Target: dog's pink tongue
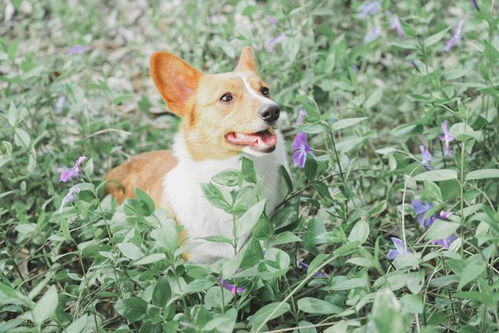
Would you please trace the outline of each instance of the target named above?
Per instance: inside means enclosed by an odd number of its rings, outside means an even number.
[[[259,133],[245,134],[232,132],[227,135],[227,139],[231,142],[235,144],[249,146],[256,148],[260,150],[264,150],[269,148],[275,146],[276,142],[276,138],[275,134],[274,134],[267,130],[268,131],[257,132]]]

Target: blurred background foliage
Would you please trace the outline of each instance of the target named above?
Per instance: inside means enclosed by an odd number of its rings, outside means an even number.
[[[39,1],[3,0],[0,21],[0,331],[71,332],[137,331],[146,332],[201,332],[259,331],[288,328],[296,332],[438,332],[497,332],[499,203],[498,68],[499,51],[497,3],[493,0],[471,1],[176,1]],[[311,150],[304,168],[292,167],[293,187],[285,204],[273,217],[253,217],[252,235],[238,260],[207,266],[184,263],[175,242],[177,231],[144,193],[119,208],[103,195],[102,176],[112,167],[139,152],[169,148],[179,120],[168,113],[148,74],[148,57],[157,50],[170,51],[207,73],[231,71],[244,45],[253,46],[262,78],[269,83],[273,96],[287,115],[283,129],[289,148],[297,131],[306,132]],[[249,166],[237,174],[222,174],[211,186],[232,184],[232,192],[210,198],[215,205],[233,196],[229,205],[239,219],[258,200],[257,185]],[[89,157],[82,168],[77,202],[61,207],[70,186],[59,181],[60,169],[71,165],[81,155]],[[391,261],[385,258],[392,245],[389,237],[402,238],[404,254]],[[453,154],[446,154],[445,142],[438,139],[443,121],[448,121]],[[417,223],[443,211],[452,213],[450,219],[439,217],[429,230]],[[457,238],[446,248],[430,242],[453,236]],[[432,155],[430,169],[419,151],[421,145]],[[422,213],[410,202],[414,199],[432,206]],[[301,108],[307,112],[304,124],[294,125]]]

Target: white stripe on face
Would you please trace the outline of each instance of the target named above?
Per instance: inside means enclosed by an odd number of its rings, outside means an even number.
[[[269,99],[259,94],[253,89],[247,80],[244,76],[238,73],[233,73],[242,79],[243,83],[245,88],[251,96],[261,101],[262,103],[267,104],[272,104],[276,105],[276,103]]]

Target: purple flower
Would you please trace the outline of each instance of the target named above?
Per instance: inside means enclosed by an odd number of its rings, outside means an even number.
[[[396,31],[400,38],[401,37],[405,35],[405,33],[400,23],[399,18],[395,15],[390,14],[390,23],[391,29]]]
[[[73,179],[73,178],[77,178],[80,176],[81,172],[80,165],[88,158],[84,156],[80,156],[76,162],[71,168],[63,169],[60,176],[60,181],[63,182],[67,182]]]
[[[425,219],[424,217],[427,211],[428,211],[433,208],[433,204],[426,202],[422,202],[416,199],[413,199],[411,203],[412,207],[416,213],[418,222],[420,224],[424,227],[426,228],[430,226],[435,220],[435,216],[431,216]]]
[[[372,41],[378,37],[381,33],[381,31],[380,27],[376,26],[369,31],[368,31],[364,37],[364,42],[367,43],[371,42]]]
[[[453,241],[457,239],[457,236],[453,235],[451,235],[447,237],[448,238],[437,240],[432,240],[431,243],[434,244],[439,245],[443,247],[448,249],[452,243]]]
[[[61,203],[60,210],[61,211],[66,204],[73,202],[77,200],[77,196],[76,196],[80,191],[80,189],[75,186],[72,186],[64,197]]]
[[[452,149],[451,149],[449,144],[454,140],[454,138],[450,133],[448,129],[448,125],[447,120],[446,120],[442,122],[441,126],[443,133],[439,135],[439,139],[443,142],[444,142],[444,155],[447,156],[451,156],[453,153]]]
[[[232,295],[233,296],[235,296],[236,293],[240,293],[244,292],[245,289],[243,288],[235,288],[237,287],[233,284],[230,284],[228,280],[223,280],[219,277],[216,278],[219,284],[225,289],[229,291]]]
[[[395,249],[390,249],[387,255],[387,259],[392,260],[393,260],[404,254],[409,253],[411,252],[403,242],[403,241],[397,238],[393,237],[391,237],[391,241],[392,241],[395,247]]]
[[[370,15],[373,15],[381,11],[381,1],[369,1],[364,3],[359,7],[357,16],[360,18],[364,18]]]
[[[314,277],[323,278],[327,278],[329,277],[328,274],[322,271],[318,271],[313,275]],[[309,265],[302,261],[298,261],[298,266],[303,269],[308,271]]]
[[[269,38],[265,44],[265,49],[269,52],[273,52],[274,50],[275,45],[282,43],[287,37],[283,32],[282,34],[275,38]]]
[[[279,24],[278,20],[273,17],[269,16],[267,16],[267,21],[272,24],[276,26]]]
[[[91,48],[88,46],[78,45],[74,45],[74,46],[70,48],[67,52],[67,53],[72,55],[81,54],[86,52]]]
[[[457,43],[461,37],[461,33],[464,22],[464,20],[460,20],[457,27],[456,26],[455,32],[451,38],[447,43],[444,48],[445,51],[450,51]]]
[[[307,156],[311,152],[311,148],[307,142],[307,134],[302,132],[298,132],[295,137],[292,144],[292,148],[294,152],[293,155],[293,161],[296,166],[300,168],[303,168],[305,164]]]
[[[423,146],[425,145],[420,145],[419,148],[422,156],[422,160],[421,164],[428,170],[432,170],[433,169],[431,165],[430,164],[432,157],[431,153]]]
[[[480,11],[480,9],[478,5],[476,0],[471,0],[471,3],[474,8],[479,11]]]

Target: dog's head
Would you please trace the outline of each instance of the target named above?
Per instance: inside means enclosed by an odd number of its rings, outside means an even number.
[[[179,58],[171,54],[163,52],[157,52],[152,55],[150,65],[151,76],[158,90],[166,102],[170,110],[182,118],[182,128],[186,144],[194,160],[213,159],[225,159],[233,156],[243,151],[249,154],[258,155],[272,152],[275,148],[277,138],[273,129],[279,117],[280,110],[276,103],[271,100],[268,86],[258,75],[251,47],[245,47],[233,72],[218,74],[206,74],[194,68]]]

